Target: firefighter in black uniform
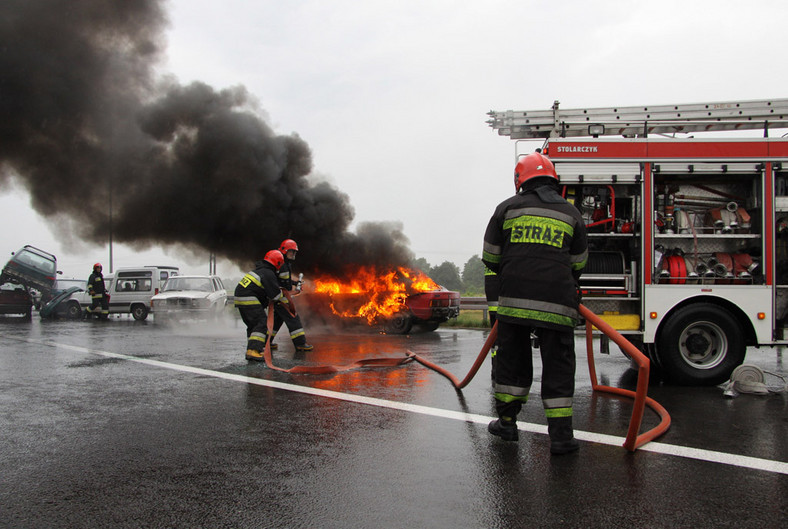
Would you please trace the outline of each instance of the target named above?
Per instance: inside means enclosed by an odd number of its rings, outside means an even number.
[[[284,257],[278,249],[267,252],[263,260],[255,263],[256,268],[245,275],[237,285],[234,294],[234,304],[239,311],[241,317],[246,326],[247,341],[246,360],[259,361],[264,361],[263,351],[268,337],[267,332],[267,316],[266,309],[270,300],[276,305],[288,302],[278,285],[277,272],[284,263]]]
[[[496,323],[496,319],[498,307],[499,289],[499,280],[497,274],[485,265],[484,268],[484,285],[485,295],[488,307],[489,318],[491,327]],[[492,376],[494,377],[495,361],[498,347],[497,342],[492,346],[491,351]]]
[[[89,277],[87,285],[88,291],[91,298],[91,304],[86,310],[86,317],[91,318],[96,315],[99,319],[105,320],[109,318],[109,302],[108,295],[102,273],[102,265],[96,262],[93,267],[93,271]]]
[[[285,295],[291,303],[288,308],[278,305],[275,308],[274,320],[271,338],[271,348],[276,350],[276,344],[272,343],[284,321],[290,333],[290,337],[297,351],[309,351],[313,350],[313,346],[307,343],[305,332],[299,315],[290,312],[287,308],[294,309],[294,305],[289,293],[293,290],[294,284],[292,277],[291,263],[295,260],[298,249],[297,243],[291,239],[285,239],[280,245],[279,251],[284,255],[285,259],[284,263],[279,270],[278,277],[279,284]]]
[[[489,432],[508,441],[517,441],[516,416],[528,399],[533,377],[533,360],[531,354],[531,331],[538,336],[543,367],[541,393],[553,455],[574,452],[579,446],[573,435],[572,421],[575,367],[574,328],[579,319],[578,281],[588,256],[586,231],[580,212],[560,196],[557,175],[551,160],[537,152],[521,158],[515,169],[516,195],[499,204],[486,229],[482,259],[487,267],[498,274],[500,282],[497,317],[499,335],[494,377],[494,398],[499,419],[489,423]]]

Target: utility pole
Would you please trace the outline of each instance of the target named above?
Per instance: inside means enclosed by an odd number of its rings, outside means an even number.
[[[112,183],[112,175],[108,179],[108,185],[109,197],[108,201],[109,209],[109,221],[108,225],[109,231],[109,273],[113,273],[113,224],[112,193],[113,188]]]

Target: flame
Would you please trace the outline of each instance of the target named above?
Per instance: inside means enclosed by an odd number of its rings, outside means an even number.
[[[344,280],[328,276],[321,277],[314,279],[314,292],[328,294],[332,300],[330,306],[333,313],[339,316],[353,318],[363,317],[371,325],[386,317],[391,316],[404,308],[406,297],[414,293],[441,289],[436,283],[422,272],[402,267],[385,271],[379,271],[373,267],[362,267],[352,272],[352,279]],[[356,303],[347,306],[339,302],[339,297],[361,299],[361,307]]]

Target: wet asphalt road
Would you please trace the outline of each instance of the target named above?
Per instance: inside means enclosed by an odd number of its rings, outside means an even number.
[[[784,528],[788,519],[788,395],[723,397],[720,388],[678,388],[652,383],[649,394],[670,412],[673,424],[666,435],[631,454],[621,447],[631,412],[631,401],[591,393],[584,347],[579,341],[575,425],[582,449],[575,455],[551,457],[538,390],[539,364],[531,401],[520,416],[520,443],[507,443],[488,435],[485,423],[493,417],[488,360],[468,387],[458,393],[444,377],[415,363],[397,367],[360,369],[332,375],[292,375],[244,361],[245,334],[236,320],[174,328],[125,318],[102,322],[40,321],[35,314],[32,323],[9,317],[0,319],[0,527],[319,527],[323,528],[420,527],[461,528],[560,527],[733,527]],[[487,336],[484,331],[443,329],[407,337],[382,335],[361,328],[338,332],[306,324],[315,352],[296,355],[288,342],[275,352],[275,362],[284,368],[302,364],[345,363],[368,357],[401,357],[410,349],[461,377],[467,373]],[[610,356],[595,355],[600,383],[634,389],[634,373],[614,345]],[[778,350],[751,350],[747,362],[786,376],[788,368]],[[658,424],[657,415],[647,410],[641,432]]]

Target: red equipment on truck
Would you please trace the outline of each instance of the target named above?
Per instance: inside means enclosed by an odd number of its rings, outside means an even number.
[[[565,197],[583,213],[589,233],[589,262],[580,280],[584,305],[641,348],[662,370],[667,379],[680,384],[718,384],[727,380],[735,367],[743,363],[747,346],[785,346],[788,323],[788,139],[768,137],[770,130],[788,128],[788,99],[699,104],[564,110],[556,102],[550,111],[490,111],[489,126],[514,140],[517,159],[527,140],[544,139],[542,150],[554,163]],[[694,138],[674,136],[678,133],[746,130],[763,129],[763,137]],[[602,336],[603,351],[607,349],[606,337]]]

